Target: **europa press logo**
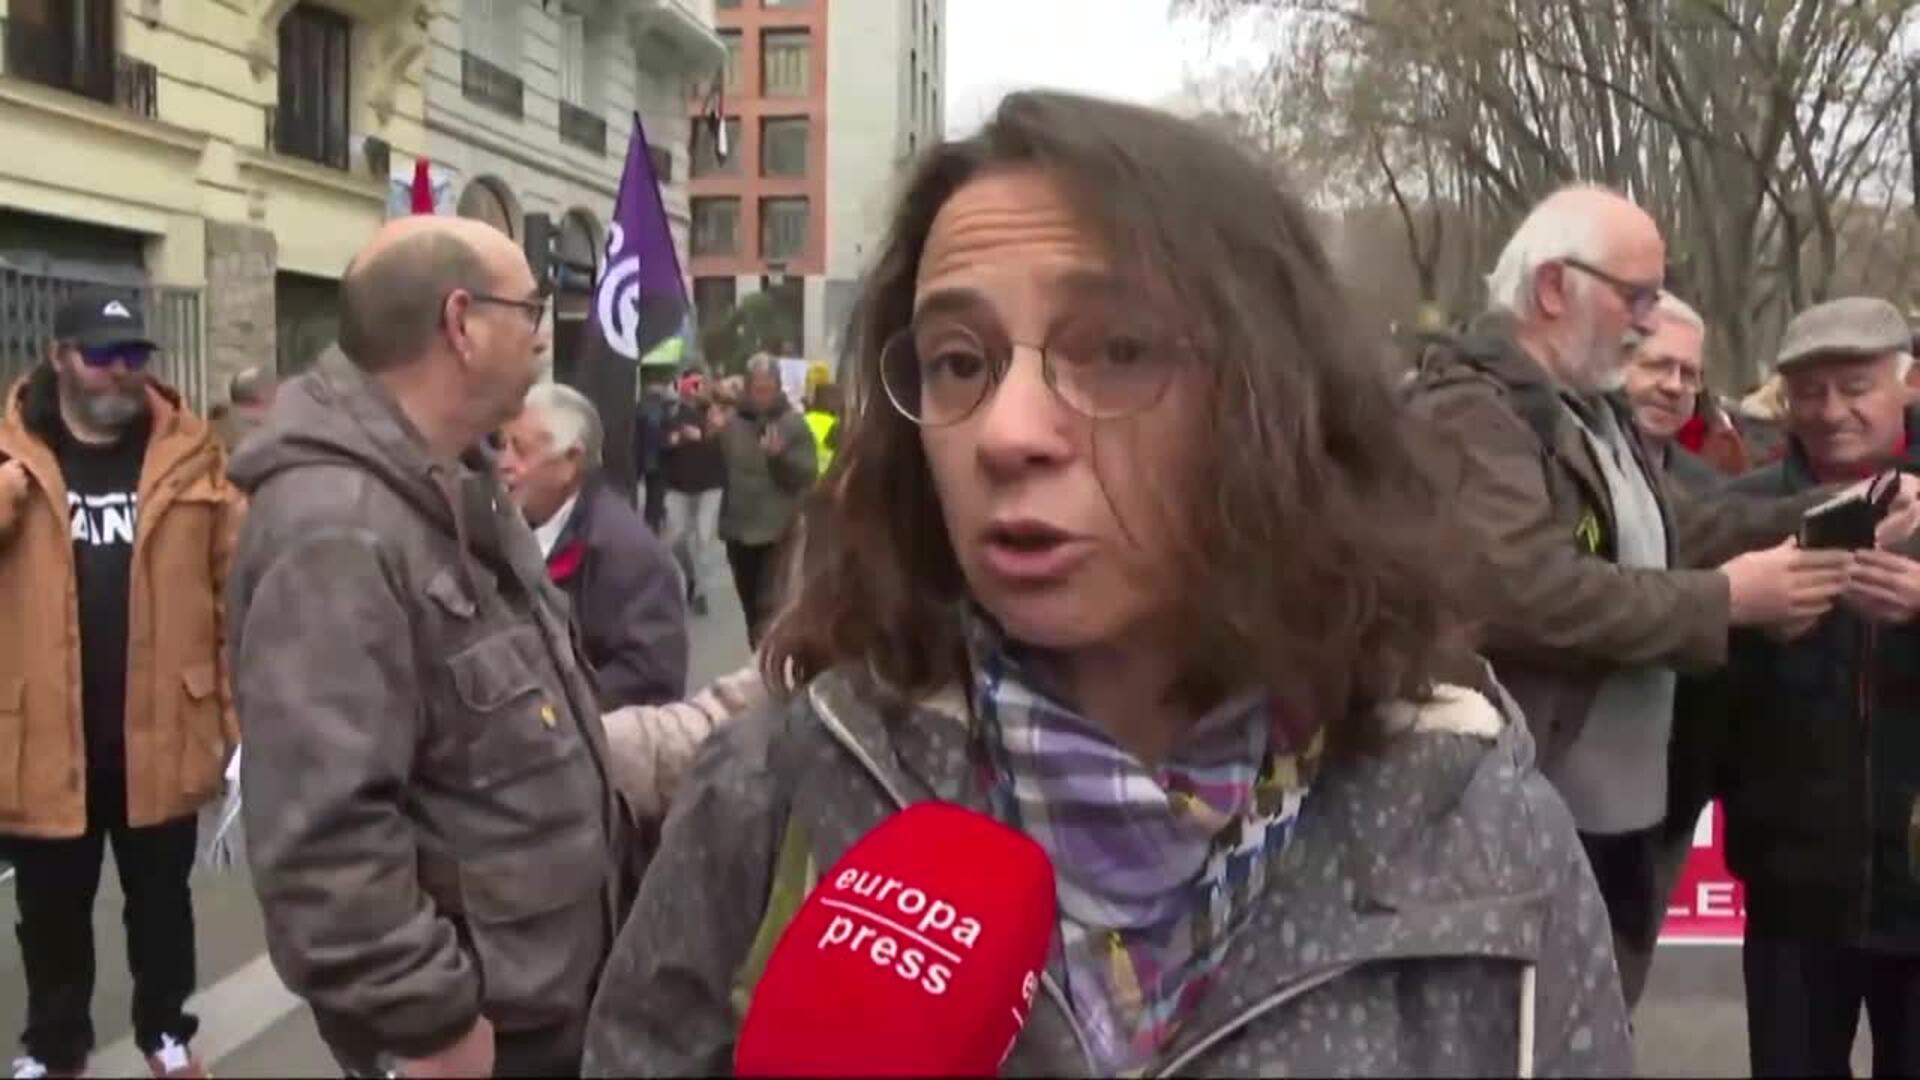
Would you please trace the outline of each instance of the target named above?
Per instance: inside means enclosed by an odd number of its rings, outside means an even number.
[[[1029,1016],[1058,924],[1053,871],[1045,852],[1026,835],[968,808],[927,800],[887,817],[846,851],[812,889],[781,936],[754,990],[734,1057],[738,1075],[928,1076],[985,1075],[996,1072]]]
[[[637,362],[640,356],[639,335],[640,331],[641,261],[638,253],[628,253],[626,230],[619,222],[609,224],[605,268],[595,293],[596,314],[602,332],[609,345],[621,356]]]
[[[934,996],[942,995],[979,938],[982,926],[976,917],[964,916],[949,902],[929,897],[925,891],[876,872],[847,867],[833,879],[831,892],[821,897],[819,903],[835,912],[816,946],[824,951],[843,947]]]

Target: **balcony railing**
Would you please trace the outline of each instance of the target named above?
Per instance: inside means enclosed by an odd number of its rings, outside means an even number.
[[[154,64],[122,56],[117,59],[115,75],[115,103],[135,114],[150,119],[157,116],[157,69]]]
[[[559,107],[559,133],[562,141],[598,155],[605,155],[607,143],[607,125],[603,116],[562,100]]]
[[[515,118],[523,117],[524,88],[519,77],[496,66],[473,53],[462,51],[462,91],[464,96]]]

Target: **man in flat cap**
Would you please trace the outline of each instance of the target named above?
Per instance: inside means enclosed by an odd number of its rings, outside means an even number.
[[[1855,551],[1848,586],[1836,607],[1810,625],[1777,632],[1735,631],[1723,680],[1725,738],[1720,756],[1730,866],[1746,885],[1747,917],[1744,964],[1752,1071],[1757,1076],[1844,1074],[1861,1008],[1866,1007],[1874,1045],[1873,1075],[1920,1075],[1920,626],[1920,563],[1894,550]],[[1920,471],[1920,409],[1909,408],[1905,379],[1913,363],[1908,326],[1896,307],[1882,300],[1856,296],[1804,310],[1788,327],[1776,364],[1786,386],[1789,445],[1785,459],[1734,484],[1734,490],[1775,496],[1853,480],[1890,467]]]

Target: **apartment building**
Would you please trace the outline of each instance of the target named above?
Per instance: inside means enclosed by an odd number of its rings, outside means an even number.
[[[714,0],[444,0],[430,28],[432,42],[426,82],[426,146],[437,195],[447,211],[486,220],[524,241],[528,214],[544,214],[557,230],[557,248],[572,264],[598,266],[636,111],[641,115],[677,243],[686,266],[688,117],[686,102],[720,70],[726,54],[713,28]],[[584,288],[566,288],[555,297],[554,354],[556,370],[564,379],[574,362],[589,300]],[[404,196],[405,179],[396,177],[396,199]]]
[[[302,367],[330,338],[336,282],[353,253],[386,217],[391,173],[424,149],[422,73],[431,7],[425,0],[0,0],[0,264],[0,380],[17,373],[36,358],[59,296],[82,282],[105,282],[146,289],[153,321],[168,348],[163,372],[202,405],[223,395],[228,376],[251,364]]]
[[[695,307],[703,326],[723,318],[748,294],[767,291],[801,334],[797,344],[807,357],[834,361],[859,279],[879,235],[893,186],[913,154],[943,131],[945,0],[718,0],[715,19],[727,56],[721,103],[730,154],[722,160],[703,124],[694,128],[692,154],[692,269]],[[689,111],[699,115],[707,104],[693,101]]]

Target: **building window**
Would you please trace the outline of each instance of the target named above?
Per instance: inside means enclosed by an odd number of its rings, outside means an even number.
[[[116,2],[107,0],[13,0],[5,19],[5,70],[7,74],[109,103],[116,98]]]
[[[694,282],[694,302],[697,325],[703,329],[722,323],[732,312],[737,302],[737,284],[735,278],[730,276],[696,278]]]
[[[515,118],[523,116],[524,86],[518,73],[520,50],[520,8],[516,0],[464,0],[462,11],[462,92],[464,96]]]
[[[463,50],[481,57],[510,74],[518,75],[522,39],[521,0],[463,0],[461,9]]]
[[[559,104],[559,134],[562,141],[598,155],[604,155],[606,148],[607,125],[604,118],[595,112],[567,100],[561,100]]]
[[[917,55],[917,50],[910,50],[909,57],[909,91],[910,121],[917,126],[920,116],[920,101],[914,92],[919,83],[919,71]]]
[[[588,79],[588,52],[585,17],[577,13],[562,12],[557,19],[558,43],[558,93],[561,101],[584,107],[590,104],[587,97]]]
[[[807,95],[811,87],[811,39],[808,31],[775,30],[764,32],[761,39],[762,57],[762,94],[766,96],[798,97]]]
[[[737,118],[724,119],[725,139],[729,152],[725,160],[719,159],[711,128],[704,118],[696,118],[691,125],[692,132],[690,145],[691,173],[692,177],[738,175],[740,171],[739,137],[741,121]]]
[[[808,153],[810,138],[810,120],[806,117],[780,117],[763,119],[761,127],[760,160],[762,177],[804,178],[808,172]]]
[[[741,0],[716,0],[716,8],[719,10],[735,10],[741,8]]]
[[[663,147],[649,145],[648,150],[649,162],[653,170],[656,184],[663,186],[673,183],[673,157],[670,151]]]
[[[698,256],[725,256],[738,254],[740,203],[737,198],[694,198],[691,202],[692,221],[690,243],[692,254]]]
[[[809,204],[807,198],[768,198],[761,201],[761,256],[769,260],[789,260],[798,258],[806,251],[809,231]]]
[[[737,91],[741,85],[742,43],[740,31],[721,31],[720,36],[725,48],[725,88],[730,91]]]
[[[278,152],[343,170],[349,167],[350,64],[351,25],[346,16],[303,2],[284,15],[279,28],[278,102],[273,119],[273,146]]]

